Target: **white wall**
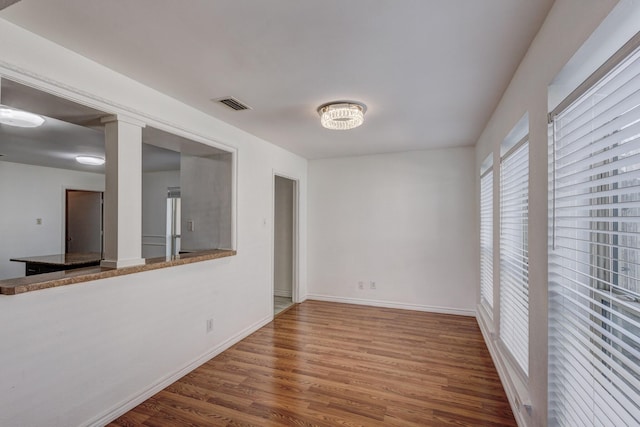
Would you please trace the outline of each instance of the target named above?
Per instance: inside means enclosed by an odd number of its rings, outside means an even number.
[[[232,220],[231,194],[232,162],[231,154],[222,154],[203,157],[190,156],[182,154],[181,159],[181,167],[180,172],[182,212],[181,217],[181,250],[196,250],[226,248],[232,248],[231,236]],[[187,222],[193,222],[193,232],[188,229]]]
[[[65,189],[104,191],[104,175],[28,165],[0,161],[0,198],[1,202],[0,217],[0,280],[25,276],[25,264],[18,262],[9,262],[10,258],[64,253],[64,201]],[[38,218],[42,219],[42,225],[35,223]]]
[[[474,150],[470,147],[310,161],[309,170],[309,290],[311,298],[464,314],[474,314],[478,239],[476,227],[475,178],[473,170]],[[376,282],[376,290],[370,289],[370,281]],[[363,282],[365,290],[358,289],[359,282]]]
[[[142,258],[161,257],[166,255],[166,229],[167,191],[168,187],[180,187],[180,171],[169,171],[145,172],[142,176]]]
[[[616,0],[556,0],[542,27],[533,42],[476,145],[476,200],[479,204],[480,166],[487,155],[493,153],[494,172],[498,174],[500,144],[524,114],[529,113],[530,144],[529,217],[529,378],[521,382],[501,352],[494,337],[499,335],[499,226],[498,219],[500,202],[499,195],[499,179],[494,179],[494,309],[493,320],[478,309],[480,325],[520,425],[543,426],[547,424],[547,234],[548,177],[547,170],[547,137],[548,89],[555,77],[616,4]],[[516,405],[516,397],[519,402],[529,402],[533,408],[530,416],[522,406]],[[628,5],[635,2],[637,8],[638,0],[622,0]],[[479,296],[479,273],[477,287]]]
[[[294,181],[281,177],[275,176],[274,217],[274,295],[284,297],[292,297],[293,281],[294,233]]]
[[[237,151],[237,256],[228,258],[11,296],[0,297],[0,426],[66,426],[104,423],[273,318],[272,225],[273,217],[272,187],[273,169],[300,180],[300,290],[302,298],[306,298],[306,233],[307,161],[211,117],[4,21],[0,19],[0,73],[90,104],[111,113],[122,113],[146,121],[148,125],[199,141],[218,141]],[[214,318],[214,333],[206,334],[206,321]]]

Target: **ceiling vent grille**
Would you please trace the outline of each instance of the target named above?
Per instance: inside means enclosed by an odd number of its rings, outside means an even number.
[[[0,10],[2,10],[10,6],[15,3],[16,3],[21,0],[0,0]]]
[[[215,100],[216,101],[223,104],[228,107],[236,111],[239,111],[251,109],[250,107],[236,99],[232,97],[226,97]]]

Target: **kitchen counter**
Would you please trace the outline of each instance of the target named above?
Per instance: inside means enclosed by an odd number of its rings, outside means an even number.
[[[236,250],[222,249],[214,249],[182,254],[172,257],[164,257],[147,259],[144,264],[130,267],[110,269],[97,266],[93,267],[78,268],[12,279],[0,280],[0,295],[13,295],[50,288],[69,285],[125,275],[186,264],[233,256],[237,254]],[[19,258],[23,260],[28,258]]]
[[[101,253],[68,253],[66,254],[59,254],[39,256],[15,258],[11,258],[10,261],[19,262],[25,262],[26,276],[52,272],[99,265],[101,260]]]

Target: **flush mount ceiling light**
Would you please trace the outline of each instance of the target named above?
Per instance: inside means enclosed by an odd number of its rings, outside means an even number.
[[[77,162],[84,165],[88,165],[97,166],[102,165],[105,163],[105,159],[101,157],[96,156],[92,156],[84,155],[82,156],[77,156],[76,159]]]
[[[44,118],[38,115],[24,111],[14,109],[5,107],[0,107],[0,124],[5,124],[11,126],[29,128],[41,126],[44,122]]]
[[[317,110],[321,118],[321,122],[322,126],[328,129],[341,130],[347,130],[355,128],[361,125],[364,121],[364,114],[366,111],[366,106],[361,103],[345,101],[337,101],[321,105]]]

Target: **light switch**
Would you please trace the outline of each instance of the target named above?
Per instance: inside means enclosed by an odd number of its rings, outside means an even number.
[[[195,227],[194,226],[194,222],[193,220],[189,220],[188,222],[187,220],[187,230],[191,232],[193,232]]]
[[[36,224],[38,225],[42,225],[42,218],[37,218],[36,220]]]

